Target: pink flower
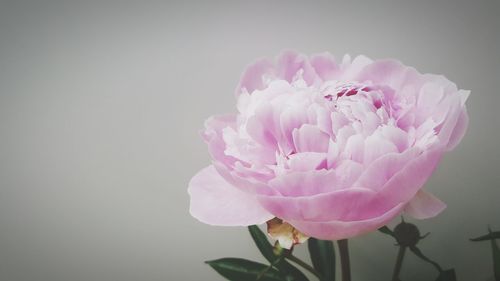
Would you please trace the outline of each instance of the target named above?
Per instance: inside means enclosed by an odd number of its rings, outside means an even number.
[[[352,60],[348,55],[338,64],[330,54],[320,54],[309,57],[292,52],[283,52],[276,61],[261,59],[246,70],[236,91],[238,113],[211,117],[206,121],[203,135],[214,163],[198,172],[189,183],[190,209],[192,216],[209,225],[243,226],[263,223],[275,217],[285,221],[306,235],[322,239],[338,240],[355,236],[381,227],[403,212],[419,219],[433,217],[445,209],[445,204],[431,194],[421,189],[435,169],[445,151],[453,149],[464,135],[468,122],[465,104],[469,92],[457,89],[456,85],[440,75],[423,74],[394,60],[373,61],[361,55]]]

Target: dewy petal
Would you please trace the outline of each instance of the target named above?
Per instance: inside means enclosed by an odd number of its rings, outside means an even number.
[[[385,225],[395,217],[400,214],[405,204],[399,204],[394,207],[380,216],[362,220],[342,221],[338,220],[323,222],[301,221],[290,221],[288,222],[305,235],[325,240],[338,240],[352,237],[372,231]]]
[[[202,170],[192,178],[189,184],[188,191],[190,198],[190,212],[192,216],[207,224],[225,226],[246,226],[256,224],[261,224],[274,217],[261,206],[254,195],[243,192],[229,184],[221,177],[213,166],[208,166]]]
[[[423,190],[419,190],[415,196],[412,199],[406,206],[404,210],[407,214],[417,219],[425,219],[433,217],[437,215],[441,212],[446,208],[446,204],[433,195]]]

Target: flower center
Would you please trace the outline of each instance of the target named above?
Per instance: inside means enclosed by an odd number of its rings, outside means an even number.
[[[371,88],[365,85],[359,83],[345,82],[336,82],[332,83],[325,84],[322,91],[324,94],[324,98],[331,101],[334,97],[337,99],[344,96],[349,96],[356,95],[360,91],[364,91],[366,92],[371,91]]]

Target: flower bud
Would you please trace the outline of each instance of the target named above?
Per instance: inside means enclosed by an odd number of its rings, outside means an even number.
[[[394,236],[396,239],[399,245],[405,247],[412,247],[416,245],[421,238],[419,230],[416,225],[402,221],[402,222],[395,227],[394,232]]]

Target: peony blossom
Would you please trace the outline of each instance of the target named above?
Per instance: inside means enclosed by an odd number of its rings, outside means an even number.
[[[421,73],[394,60],[372,60],[362,55],[352,59],[346,55],[340,63],[327,53],[309,57],[289,51],[281,54],[276,60],[261,59],[246,69],[236,90],[237,113],[213,116],[206,121],[203,136],[213,160],[212,164],[195,175],[189,183],[190,211],[192,216],[207,224],[227,226],[244,226],[264,223],[276,217],[292,226],[305,235],[321,239],[337,240],[348,238],[374,230],[384,225],[403,212],[417,219],[434,217],[445,208],[445,204],[422,188],[435,169],[444,153],[457,145],[466,131],[468,120],[465,104],[469,92],[462,90],[443,76]]]

